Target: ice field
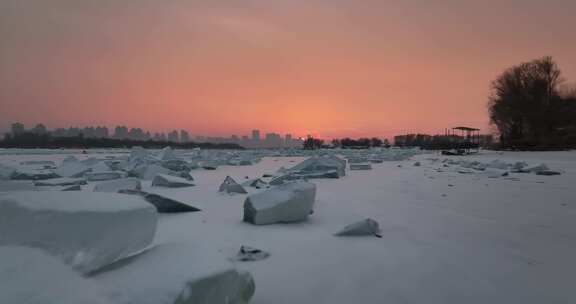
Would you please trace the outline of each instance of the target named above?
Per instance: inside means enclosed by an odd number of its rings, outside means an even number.
[[[338,161],[319,161],[308,171],[291,172],[290,168],[312,157],[312,152],[282,152],[162,151],[98,150],[83,154],[79,151],[0,151],[0,256],[5,262],[0,268],[0,303],[257,303],[424,303],[428,304],[463,303],[575,303],[576,251],[576,152],[500,152],[486,151],[470,156],[443,156],[433,153],[391,151],[328,151],[322,159],[337,157],[346,161],[344,176],[330,166],[338,167]],[[312,213],[300,214],[301,220],[288,220],[287,209],[266,211],[268,216],[283,218],[279,222],[257,225],[244,221],[245,199],[285,202],[288,208],[308,208],[306,204],[295,207],[295,203],[311,197],[291,191],[258,198],[258,194],[280,188],[271,181],[279,177],[285,185],[305,179],[316,186]],[[107,185],[106,189],[125,189],[157,195],[201,209],[196,212],[157,213],[155,219],[149,218],[150,205],[142,194],[99,193],[96,185],[117,180],[110,172],[135,179],[135,184]],[[378,236],[336,236],[344,227],[369,218],[380,224]],[[264,258],[245,262],[236,257],[241,246],[257,248],[269,254]],[[60,225],[40,236],[26,229],[50,220],[45,216],[57,217]],[[246,190],[245,194],[218,190],[228,175]],[[49,285],[29,273],[52,272]],[[90,292],[66,294],[67,287],[80,286]],[[102,220],[77,220],[77,216],[101,216]],[[43,209],[43,200],[63,201]],[[48,186],[34,185],[30,178],[42,179]],[[87,240],[79,241],[59,234],[71,234]],[[257,189],[248,183],[260,178],[261,183]],[[350,171],[352,164],[371,165]],[[94,205],[110,205],[112,200],[123,206],[100,207]],[[68,176],[51,176],[54,171]],[[72,185],[81,190],[65,189]]]

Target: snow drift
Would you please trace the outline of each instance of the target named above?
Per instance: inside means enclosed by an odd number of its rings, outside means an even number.
[[[0,303],[13,304],[45,304],[49,303],[68,304],[103,304],[110,303],[104,300],[104,293],[100,294],[90,280],[86,279],[56,258],[41,250],[27,247],[0,246],[0,297]]]
[[[255,287],[252,277],[249,273],[236,270],[230,263],[212,252],[203,252],[198,248],[176,245],[165,245],[154,248],[123,267],[112,271],[102,273],[93,278],[104,286],[109,296],[119,303],[158,304],[186,303],[203,304],[247,304],[254,293]]]

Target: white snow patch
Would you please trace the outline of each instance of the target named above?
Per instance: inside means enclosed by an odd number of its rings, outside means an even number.
[[[11,304],[46,304],[50,303],[67,304],[109,304],[102,293],[95,286],[91,280],[84,278],[69,267],[56,258],[41,250],[32,248],[12,246],[0,246],[0,303]]]

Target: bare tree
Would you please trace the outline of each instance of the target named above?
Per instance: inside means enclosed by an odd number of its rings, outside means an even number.
[[[491,121],[497,128],[503,144],[511,146],[519,144],[539,145],[545,144],[554,137],[556,130],[560,127],[557,119],[563,107],[563,100],[559,93],[559,86],[562,82],[560,70],[551,57],[545,57],[515,66],[508,69],[492,82],[488,106]]]

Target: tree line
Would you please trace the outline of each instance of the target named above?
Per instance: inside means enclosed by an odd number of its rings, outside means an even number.
[[[322,148],[334,148],[357,149],[367,149],[373,147],[389,147],[390,145],[387,139],[383,140],[375,137],[371,138],[367,138],[351,139],[352,138],[334,139],[332,140],[330,145],[325,144],[324,140],[323,140],[310,136],[304,141],[303,146],[304,149],[310,150]]]
[[[382,147],[389,147],[390,145],[387,139],[383,140],[379,138],[374,137],[368,138],[350,139],[352,138],[334,139],[332,141],[332,145],[336,147],[347,148],[359,148]]]

